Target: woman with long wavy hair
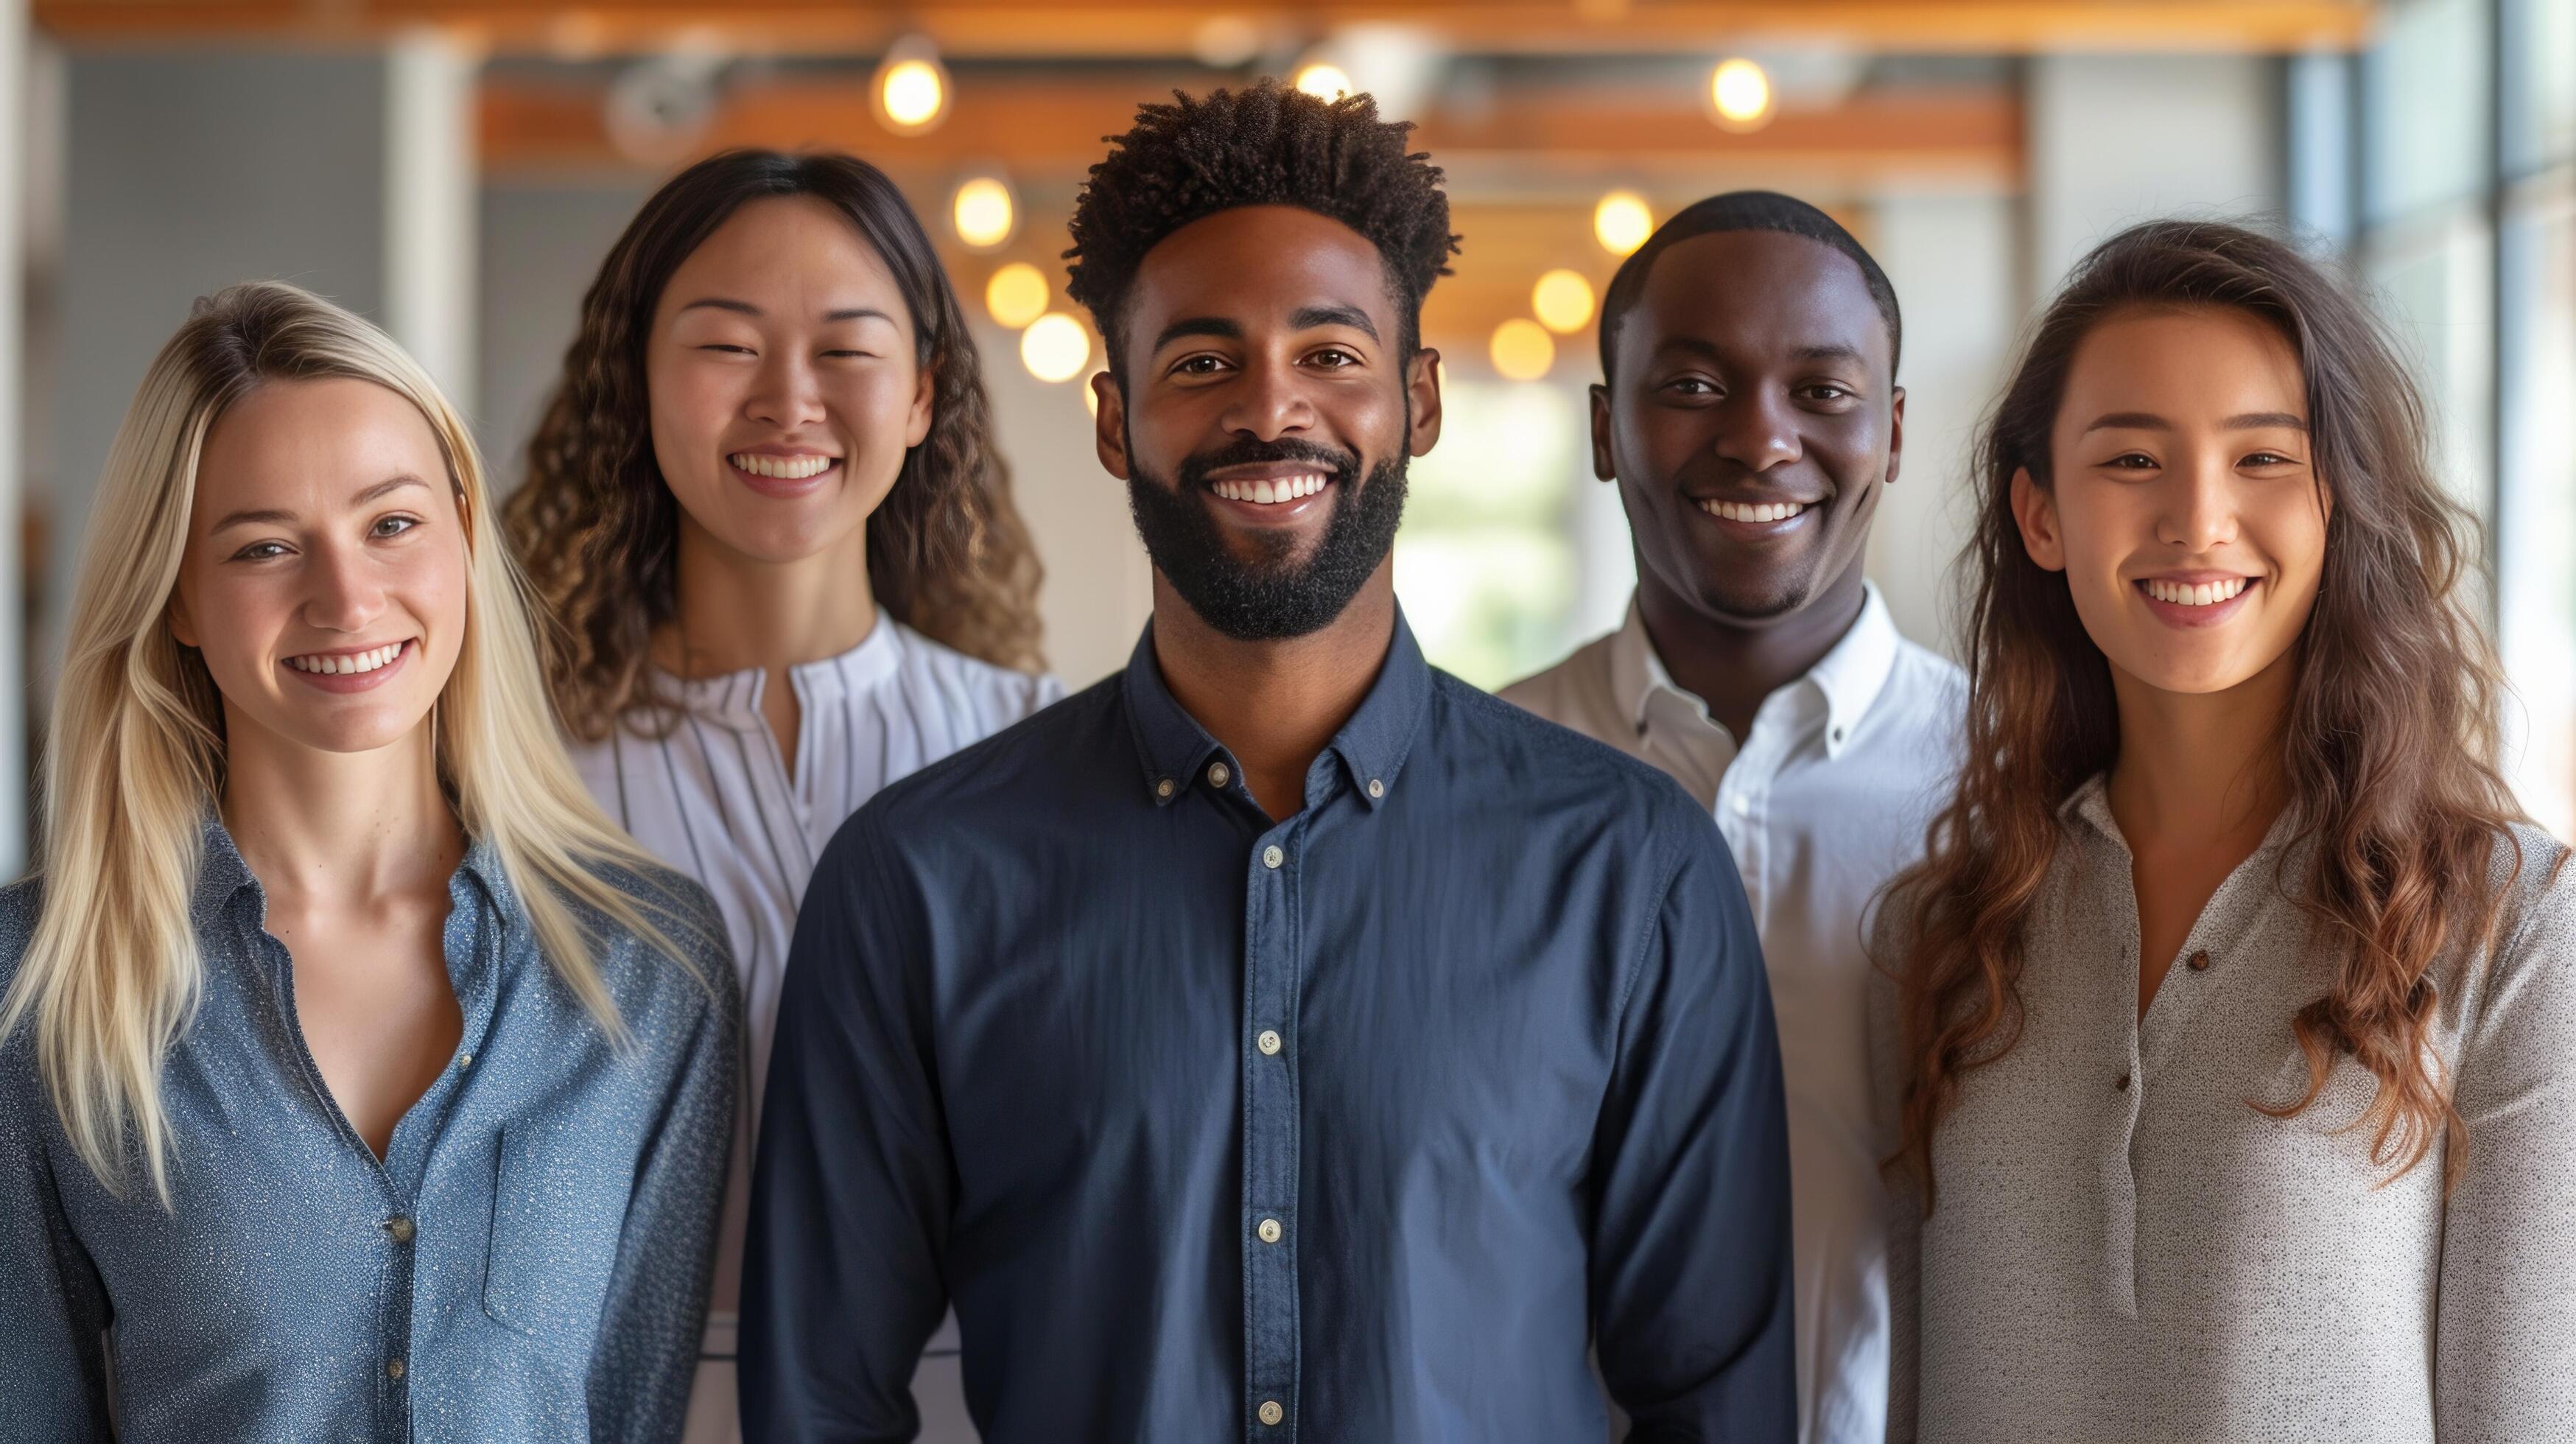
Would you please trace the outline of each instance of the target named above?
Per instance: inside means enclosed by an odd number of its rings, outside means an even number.
[[[669,1440],[679,1436],[705,1301],[735,1082],[738,1001],[710,899],[616,831],[583,789],[553,733],[530,624],[465,427],[415,363],[367,323],[294,287],[254,282],[203,300],[150,367],[111,450],[79,575],[44,771],[41,869],[0,894],[0,1432],[16,1440],[406,1438]]]
[[[1890,885],[1873,950],[1892,975],[1873,1012],[1897,1222],[1891,1233],[1895,1439],[2529,1440],[2576,1438],[2576,1053],[2576,909],[2557,844],[2521,818],[2496,765],[2496,671],[2471,610],[2474,527],[2436,478],[2424,405],[2384,332],[2350,288],[2280,241],[2230,224],[2166,221],[2126,230],[2084,259],[2039,321],[1978,449],[1967,765],[1921,863]]]
[[[846,154],[724,152],[684,170],[647,201],[603,262],[507,519],[520,558],[561,624],[553,700],[592,792],[649,850],[707,884],[726,920],[746,997],[746,1079],[691,1441],[732,1439],[734,1314],[759,1092],[795,913],[820,850],[847,817],[884,785],[1014,723],[1063,694],[1037,667],[1036,562],[995,449],[978,356],[952,288],[919,221],[887,176]]]

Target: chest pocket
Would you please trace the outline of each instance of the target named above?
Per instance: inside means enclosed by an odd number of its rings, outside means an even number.
[[[632,1161],[610,1144],[557,1131],[504,1128],[500,1137],[483,1302],[486,1315],[505,1328],[576,1357],[586,1357],[597,1333],[615,1264],[631,1187]]]

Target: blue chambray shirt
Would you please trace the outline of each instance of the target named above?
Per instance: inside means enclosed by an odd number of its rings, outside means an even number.
[[[685,920],[672,928],[708,985],[595,918],[602,976],[632,1037],[614,1048],[544,960],[492,850],[477,841],[452,879],[443,950],[465,1025],[457,1059],[401,1119],[380,1164],[331,1100],[295,1023],[290,958],[264,929],[265,897],[221,826],[210,822],[193,909],[206,973],[201,1005],[163,1066],[162,1088],[175,1134],[172,1210],[164,1211],[138,1167],[122,1199],[110,1195],[70,1149],[35,1067],[32,1024],[0,1045],[0,1439],[43,1441],[108,1439],[111,1378],[119,1437],[129,1441],[677,1440],[698,1345],[736,1084],[739,1003],[711,903],[676,873],[636,883]],[[15,973],[38,912],[40,878],[0,891],[0,985]]]
[[[969,1407],[988,1444],[1287,1441],[1315,1444],[1553,1444],[1606,1437],[1608,1418],[1586,1349],[1641,1440],[1787,1440],[1795,1437],[1788,1180],[1781,1073],[1759,946],[1736,870],[1705,814],[1663,774],[1431,670],[1401,619],[1374,688],[1307,775],[1302,812],[1274,823],[1247,792],[1236,760],[1178,705],[1160,678],[1149,630],[1125,672],[885,791],[835,837],[809,887],[785,984],[754,1183],[743,1314],[741,1401],[749,1440],[902,1440],[917,1428],[908,1388],[922,1344],[953,1300]]]

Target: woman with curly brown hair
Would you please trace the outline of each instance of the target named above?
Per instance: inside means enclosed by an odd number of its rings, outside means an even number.
[[[733,151],[692,165],[649,200],[606,257],[506,521],[522,563],[561,626],[552,678],[556,708],[593,795],[650,850],[705,884],[719,902],[741,972],[749,1037],[714,1295],[689,1432],[693,1442],[733,1437],[733,1327],[746,1193],[770,1038],[793,921],[818,853],[848,815],[886,784],[1016,722],[1062,695],[1038,667],[1037,565],[994,448],[976,351],[953,291],[916,216],[882,172],[846,154]]]
[[[2560,874],[2565,850],[2522,818],[2496,765],[2495,670],[2468,601],[2474,527],[2436,478],[2423,403],[2387,337],[2353,293],[2283,242],[2228,224],[2171,221],[2133,227],[2087,257],[2040,321],[1979,449],[1967,767],[1922,863],[1892,884],[1875,951],[1894,976],[1873,1010],[1884,1124],[1899,1187],[1891,1256],[1895,1439],[2525,1440],[2576,1434],[2576,1298],[2565,1286],[2576,1226],[2576,892]]]

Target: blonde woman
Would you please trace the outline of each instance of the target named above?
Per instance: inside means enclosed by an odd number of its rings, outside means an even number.
[[[701,1319],[734,1096],[738,1005],[719,926],[702,890],[644,857],[596,810],[555,741],[528,624],[464,427],[417,366],[367,323],[290,286],[250,283],[204,301],[151,366],[112,451],[82,572],[46,766],[44,867],[0,900],[0,1410],[11,1438],[78,1439],[120,1439],[668,1439],[677,1436]]]

